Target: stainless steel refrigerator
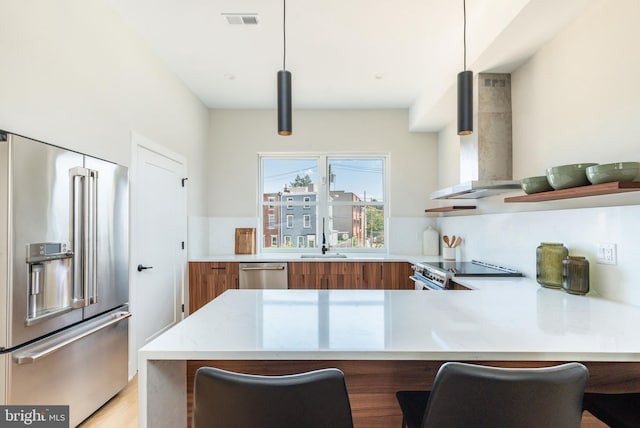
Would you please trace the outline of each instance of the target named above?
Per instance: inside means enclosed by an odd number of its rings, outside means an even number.
[[[0,309],[0,378],[1,382],[0,404],[17,405],[69,405],[71,426],[77,425],[125,386],[128,379],[128,255],[128,170],[119,165],[13,134],[0,131]]]

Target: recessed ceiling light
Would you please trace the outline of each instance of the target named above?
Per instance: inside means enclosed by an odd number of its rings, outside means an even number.
[[[236,77],[235,74],[231,73],[225,73],[224,75],[225,79],[230,80],[235,80]]]
[[[382,80],[384,78],[384,74],[382,73],[375,73],[374,76],[375,79],[378,80]]]

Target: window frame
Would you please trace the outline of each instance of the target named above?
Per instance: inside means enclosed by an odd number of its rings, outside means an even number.
[[[307,200],[307,196],[301,201],[294,201],[292,197],[287,197],[274,203],[274,209],[292,209],[296,206],[306,209],[317,209],[317,217],[314,241],[318,247],[290,248],[285,247],[287,223],[283,222],[281,247],[265,247],[257,248],[258,252],[271,253],[314,253],[319,251],[322,240],[322,218],[328,218],[332,206],[380,206],[383,210],[384,234],[383,232],[384,246],[380,248],[339,248],[339,253],[389,253],[389,245],[390,223],[389,219],[391,201],[390,188],[390,170],[391,158],[390,153],[378,152],[347,152],[343,153],[323,152],[302,152],[296,153],[292,152],[282,153],[258,152],[258,196],[257,201],[258,223],[259,229],[264,228],[264,207],[271,203],[263,200],[264,190],[264,160],[312,160],[316,162],[318,170],[317,191],[315,201]],[[382,160],[383,170],[382,175],[383,183],[383,194],[382,201],[372,201],[330,202],[330,185],[328,177],[329,161],[338,159],[351,160],[358,160],[377,159]],[[293,237],[289,235],[290,244],[293,244]],[[264,231],[260,230],[259,234],[263,235]]]

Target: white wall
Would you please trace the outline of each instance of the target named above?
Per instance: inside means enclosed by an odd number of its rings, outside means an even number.
[[[549,43],[512,75],[514,178],[544,174],[548,166],[579,162],[640,161],[640,83],[640,52],[637,47],[640,31],[634,20],[640,15],[640,2],[633,0],[599,1],[574,23]],[[621,203],[634,205],[605,208],[586,208],[514,213],[518,206],[503,204],[495,198],[477,201],[481,212],[494,211],[502,206],[506,213],[442,218],[437,221],[443,233],[462,235],[465,239],[460,256],[464,259],[478,259],[507,264],[522,270],[529,276],[535,276],[535,248],[542,241],[563,242],[571,254],[587,256],[591,263],[592,290],[605,297],[640,305],[640,272],[636,267],[640,254],[640,222],[640,195],[634,194],[620,199]],[[616,243],[619,254],[617,266],[595,264],[596,244],[600,242]],[[593,197],[579,203],[598,205],[602,199]],[[538,207],[558,206],[550,203]],[[444,132],[444,139],[451,134]]]
[[[514,178],[544,174],[546,167],[570,163],[589,162],[603,163],[625,161],[640,161],[640,82],[640,50],[638,43],[640,32],[637,22],[640,12],[640,2],[636,0],[599,1],[570,27],[563,32],[512,75],[514,162]]]
[[[1,23],[0,28],[0,54],[3,59],[0,68],[0,128],[12,132],[103,158],[129,166],[131,131],[136,132],[186,157],[190,173],[189,210],[192,215],[205,213],[204,189],[207,184],[204,179],[208,128],[208,109],[185,87],[123,22],[120,18],[100,0],[0,0]]]
[[[395,220],[402,218],[415,219],[422,225],[426,222],[422,214],[428,203],[428,189],[435,188],[437,181],[438,150],[436,133],[409,133],[408,128],[408,110],[296,110],[293,114],[293,135],[289,137],[278,136],[276,130],[276,110],[211,110],[209,170],[211,184],[208,195],[209,205],[209,216],[217,220],[210,227],[210,234],[215,234],[210,251],[214,254],[221,254],[233,241],[233,224],[246,223],[248,217],[258,219],[258,153],[274,152],[283,153],[387,153],[391,156],[388,168],[391,186],[390,217]],[[401,223],[390,222],[391,240],[405,239],[404,232],[411,235],[411,248],[421,249],[421,242],[417,237],[417,232]],[[225,225],[221,232],[216,224]],[[399,238],[394,229],[404,237]]]
[[[208,110],[124,24],[101,0],[0,0],[0,58],[0,129],[33,138],[129,166],[131,162],[131,131],[135,132],[185,157],[189,171],[188,212],[192,215],[203,214],[206,209],[204,188],[209,184],[205,180],[208,125]],[[135,367],[135,354],[131,354],[129,368]],[[132,294],[131,309],[135,312],[135,302]],[[130,327],[135,328],[132,320]]]
[[[453,121],[438,133],[438,153],[439,159],[438,180],[438,189],[448,187],[460,183],[460,138],[457,134],[457,123]],[[455,117],[456,112],[452,110],[451,115]],[[438,205],[432,202],[432,206]]]

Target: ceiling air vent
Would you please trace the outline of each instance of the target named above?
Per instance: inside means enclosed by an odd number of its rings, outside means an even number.
[[[228,24],[233,25],[258,25],[258,13],[248,13],[244,14],[238,13],[223,13],[222,15]]]

